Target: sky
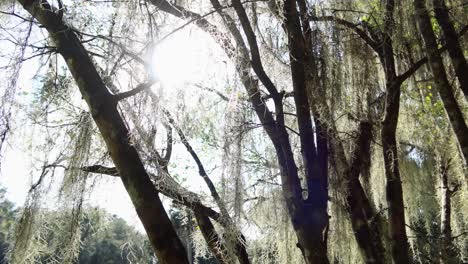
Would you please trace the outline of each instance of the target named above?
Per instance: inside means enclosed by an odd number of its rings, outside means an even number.
[[[199,83],[211,78],[216,74],[226,74],[229,70],[224,62],[220,61],[219,51],[214,47],[214,42],[201,32],[187,28],[173,34],[158,45],[152,57],[154,69],[163,86],[177,88],[170,90],[184,89],[188,81]],[[22,132],[12,131],[8,138],[8,142],[3,150],[2,156],[0,179],[0,185],[7,189],[6,197],[18,206],[24,204],[26,196],[32,182],[38,178],[38,170],[32,169],[37,161],[31,148],[31,142],[28,142],[27,136],[33,135],[28,128],[22,128]],[[114,177],[102,177],[89,195],[86,200],[89,205],[102,207],[112,214],[118,215],[140,230],[143,229],[127,194],[119,179]],[[184,186],[188,186],[193,191],[206,191],[203,181],[198,175],[195,165],[181,145],[174,147],[174,157],[182,166],[173,169],[176,174],[184,175],[185,181]],[[35,84],[33,77],[38,66],[37,61],[32,60],[22,66],[18,86],[23,90],[27,90]],[[25,113],[18,112],[14,116],[15,120],[26,118]],[[53,208],[57,200],[52,196],[47,206]],[[163,199],[167,209],[169,204],[169,199]],[[198,103],[193,100],[193,104]],[[216,56],[217,60],[213,60]]]

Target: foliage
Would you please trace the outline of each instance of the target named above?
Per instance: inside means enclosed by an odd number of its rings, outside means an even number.
[[[13,203],[6,199],[5,194],[7,190],[0,186],[0,263],[3,263],[7,255],[7,251],[9,246],[8,241],[15,222],[15,217],[16,211],[14,207]]]
[[[80,245],[81,243],[79,254],[76,263],[84,264],[93,263],[97,264],[104,263],[135,263],[148,264],[155,263],[155,259],[148,241],[142,234],[133,227],[128,225],[124,220],[114,215],[110,215],[103,210],[98,208],[87,208],[81,221],[80,226],[81,232]],[[0,255],[2,260],[0,263],[8,263],[6,258],[9,245],[13,236],[13,226],[18,216],[17,210],[13,209],[13,204],[4,198],[5,189],[1,189],[0,196],[0,224]],[[46,243],[53,249],[55,237],[60,236],[59,232],[66,232],[68,231],[58,229],[55,220],[64,212],[54,211],[49,211],[45,217],[44,225],[49,225],[47,233],[42,236]],[[44,252],[36,259],[35,263],[53,263],[60,252]]]
[[[1,85],[0,152],[4,140],[16,139],[32,153],[32,185],[26,203],[19,212],[0,194],[0,250],[9,240],[13,259],[16,255],[25,262],[62,263],[155,263],[153,248],[145,238],[121,219],[96,208],[84,208],[84,202],[99,186],[102,178],[120,176],[126,155],[112,150],[108,141],[114,140],[136,150],[149,182],[154,184],[156,196],[173,201],[166,211],[190,261],[197,263],[217,263],[217,248],[229,263],[243,244],[252,263],[302,263],[305,255],[301,240],[319,234],[326,242],[324,253],[333,263],[359,263],[368,261],[363,245],[382,244],[381,262],[392,262],[392,247],[407,239],[415,263],[462,262],[468,258],[467,161],[436,78],[429,64],[419,62],[430,54],[420,33],[413,1],[368,0],[364,1],[292,1],[301,34],[297,38],[288,26],[284,6],[288,1],[243,1],[235,7],[235,1],[197,0],[171,1],[87,1],[69,0],[64,8],[50,13],[63,16],[63,21],[83,46],[82,55],[88,53],[103,84],[103,93],[112,96],[135,92],[108,107],[121,117],[128,134],[116,140],[117,130],[103,141],[100,109],[95,110],[83,101],[106,102],[100,98],[87,98],[78,72],[68,69],[77,61],[61,59],[66,49],[58,50],[51,34],[16,3],[2,3],[0,41],[7,47],[0,55],[0,67],[7,69],[0,79],[8,81]],[[292,212],[316,193],[310,177],[326,173],[324,212],[326,225],[320,232],[311,232],[315,224],[302,229],[297,226],[319,218],[317,214],[294,218]],[[468,121],[468,100],[455,73],[456,65],[446,51],[441,56],[455,98],[453,103]],[[451,23],[458,32],[468,25],[467,5],[460,0],[448,1]],[[457,258],[441,260],[444,236],[442,223],[447,197],[450,201],[450,248]],[[429,27],[436,37],[437,49],[447,44],[443,28],[432,12],[435,1],[423,1],[429,11]],[[196,211],[200,209],[212,225],[213,240],[204,238]],[[391,205],[396,194],[401,196],[403,212],[396,220],[403,224],[396,228]],[[360,126],[370,124],[369,146],[359,153]],[[394,149],[387,149],[386,126],[393,128]],[[441,165],[447,165],[447,188],[453,195],[442,188]],[[327,160],[319,165],[306,160],[309,152]],[[364,226],[379,236],[358,240]],[[293,55],[295,39],[305,50],[301,57]],[[407,231],[401,241],[392,237],[392,230]],[[468,46],[465,36],[456,40],[466,54]],[[130,197],[138,197],[138,191],[126,181]],[[41,205],[46,202],[59,204],[54,212]],[[310,128],[299,122],[301,109],[305,115]],[[137,93],[134,88],[149,82],[151,87]],[[320,151],[315,147],[324,137],[326,146]],[[196,64],[195,72],[186,72],[186,65]],[[310,109],[304,109],[297,103],[305,99]],[[302,67],[304,76],[297,78],[297,69]],[[104,128],[117,120],[103,120]],[[29,63],[34,72],[20,69]],[[287,187],[298,186],[296,192],[288,192]],[[59,7],[60,1],[48,1],[52,6]],[[304,127],[311,129],[308,138],[303,131]],[[173,69],[168,78],[163,73],[168,69]],[[117,163],[112,155],[122,154]],[[307,90],[298,97],[298,88]],[[11,233],[16,218],[16,233]],[[216,238],[216,248],[209,245]],[[296,88],[303,78],[304,86]],[[305,208],[317,206],[311,202]]]

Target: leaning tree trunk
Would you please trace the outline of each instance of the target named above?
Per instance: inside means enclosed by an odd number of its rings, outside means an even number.
[[[463,92],[466,98],[468,98],[468,66],[462,49],[460,43],[459,37],[449,16],[449,12],[444,0],[433,0],[433,4],[435,13],[435,17],[442,30],[447,47],[448,52],[452,62],[455,72],[460,84],[461,89]]]
[[[204,213],[194,209],[194,212],[197,223],[210,251],[216,258],[219,264],[228,264],[227,257],[227,251],[222,241],[218,235],[213,225],[208,217]]]
[[[465,162],[468,162],[468,127],[466,123],[462,112],[458,104],[454,95],[453,90],[448,80],[442,58],[438,52],[436,37],[432,27],[429,15],[425,5],[425,0],[415,0],[414,5],[420,32],[425,44],[429,63],[433,74],[435,86],[439,93],[450,121],[452,127],[458,140]]]
[[[17,0],[48,31],[59,52],[66,62],[78,86],[83,97],[87,103],[93,118],[107,146],[110,155],[119,172],[122,181],[128,193],[158,258],[161,263],[169,264],[180,263],[188,263],[186,253],[183,245],[176,233],[159,197],[157,192],[148,175],[136,150],[130,142],[128,130],[116,107],[118,102],[107,89],[83,45],[72,29],[63,22],[61,12],[52,7],[44,0]]]

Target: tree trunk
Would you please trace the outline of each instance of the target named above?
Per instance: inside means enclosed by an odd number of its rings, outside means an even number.
[[[183,245],[176,233],[168,216],[165,211],[157,191],[151,181],[144,167],[136,150],[129,141],[129,133],[116,107],[117,103],[104,84],[87,52],[74,32],[63,22],[58,10],[53,9],[45,0],[18,0],[20,4],[46,28],[54,42],[58,51],[63,57],[78,86],[83,97],[89,106],[92,116],[102,135],[109,151],[111,157],[119,172],[121,179],[142,222],[151,243],[160,262],[165,264],[188,263],[186,253]]]
[[[396,133],[399,115],[401,88],[401,80],[397,77],[396,72],[392,37],[395,22],[393,16],[395,5],[394,0],[386,0],[385,5],[384,24],[380,46],[377,51],[385,73],[386,83],[386,90],[385,111],[381,131],[382,145],[386,182],[386,197],[388,209],[388,229],[391,246],[391,254],[394,263],[403,264],[408,264],[412,262],[409,253],[409,245],[406,231],[405,214],[402,185],[399,166],[398,153],[396,138]]]
[[[311,182],[314,187],[309,189],[310,197],[321,197],[313,202],[306,203],[302,198],[302,191],[294,158],[287,132],[284,125],[284,119],[282,107],[282,95],[277,92],[262,67],[256,45],[255,35],[246,15],[239,1],[233,3],[240,20],[250,47],[250,55],[243,37],[231,16],[223,12],[221,4],[216,0],[210,0],[213,6],[221,17],[233,37],[237,47],[232,46],[231,39],[198,14],[187,10],[180,6],[175,6],[165,1],[150,0],[152,4],[164,11],[182,18],[189,17],[195,20],[195,24],[205,31],[212,35],[214,40],[222,47],[227,55],[236,65],[236,69],[245,88],[252,106],[264,129],[274,146],[280,168],[283,193],[294,229],[298,239],[298,245],[302,252],[307,263],[328,263],[327,254],[327,245],[328,217],[327,210],[328,194],[326,181],[317,182],[317,180]],[[276,121],[271,112],[266,106],[262,98],[258,82],[250,73],[252,68],[273,97],[276,109]],[[302,146],[302,151],[308,152],[307,157],[311,149],[306,145]],[[299,106],[301,113],[308,111],[309,107]],[[308,127],[301,118],[301,127]],[[312,137],[306,140],[313,143],[313,132]],[[309,158],[305,163],[312,163]]]
[[[286,0],[284,4],[284,13],[285,17],[284,26],[287,32],[289,49],[294,96],[301,148],[301,153],[303,158],[308,190],[308,197],[303,203],[303,208],[300,215],[292,218],[298,238],[298,246],[301,250],[307,263],[329,263],[327,255],[327,237],[329,220],[328,211],[328,168],[327,164],[328,156],[328,152],[326,148],[326,135],[316,133],[317,138],[321,137],[318,141],[322,146],[319,153],[314,141],[314,133],[312,127],[312,117],[310,113],[310,107],[307,90],[306,63],[307,56],[304,43],[299,14],[297,10],[296,1]],[[319,119],[315,119],[317,131],[325,131],[322,127]]]
[[[210,251],[216,258],[219,264],[228,264],[227,258],[227,252],[225,247],[218,235],[213,225],[208,217],[200,211],[195,209],[194,212],[197,223],[200,230],[207,244]]]
[[[347,210],[351,217],[351,222],[355,237],[365,263],[385,263],[385,251],[383,246],[378,218],[379,217],[369,205],[370,205],[369,201],[358,179],[350,181],[351,188],[349,191],[350,193],[347,197]]]
[[[363,256],[365,263],[385,263],[385,253],[380,230],[380,217],[372,207],[370,202],[359,180],[359,176],[363,171],[363,164],[369,158],[369,152],[372,135],[372,127],[370,123],[361,121],[359,135],[355,149],[352,155],[352,160],[347,173],[349,193],[346,198],[347,204],[346,210],[350,213],[352,226],[359,247]]]
[[[457,254],[454,250],[452,240],[451,215],[451,202],[452,196],[457,190],[455,186],[453,190],[449,187],[449,160],[442,160],[439,169],[440,176],[441,182],[442,193],[441,202],[441,232],[442,236],[441,247],[441,263],[446,264],[457,263]]]
[[[386,112],[381,131],[383,153],[386,181],[386,197],[388,209],[389,233],[391,244],[391,252],[394,263],[402,264],[406,264],[410,263],[409,246],[406,230],[403,195],[402,185],[399,167],[397,143],[396,142],[396,129],[398,121],[400,90],[400,84],[387,83],[387,93]]]
[[[437,44],[436,37],[432,28],[430,18],[424,0],[415,0],[414,4],[420,32],[425,44],[427,54],[429,62],[434,78],[434,82],[442,100],[451,124],[459,143],[465,162],[468,162],[468,127],[466,123],[462,112],[458,104],[454,95],[453,90],[447,78],[447,77],[441,56],[437,51]]]
[[[433,0],[433,4],[435,13],[435,17],[442,30],[443,35],[446,42],[448,52],[452,62],[455,72],[460,84],[461,89],[463,92],[466,98],[468,98],[468,66],[463,51],[461,47],[459,38],[457,33],[449,16],[449,12],[444,0]]]
[[[389,224],[388,228],[391,244],[391,252],[394,263],[403,264],[409,264],[411,260],[409,253],[409,245],[406,230],[404,207],[403,192],[399,166],[398,153],[396,138],[396,131],[398,122],[401,90],[401,84],[396,75],[392,41],[390,35],[385,35],[382,44],[382,51],[379,55],[383,65],[386,77],[386,97],[385,114],[381,130],[382,146],[384,162],[386,182],[386,197],[388,209],[388,216]]]

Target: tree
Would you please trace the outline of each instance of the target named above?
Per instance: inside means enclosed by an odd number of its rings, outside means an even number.
[[[466,207],[450,184],[466,177],[465,131],[466,97],[456,98],[456,87],[449,83],[450,69],[444,67],[445,49],[463,92],[465,14],[457,25],[444,1],[434,1],[436,19],[442,31],[438,36],[422,1],[326,1],[320,4],[308,1],[243,1],[176,2],[150,0],[141,2],[108,3],[109,13],[95,14],[102,3],[90,3],[90,7],[37,0],[17,0],[29,14],[4,12],[13,18],[29,24],[29,32],[42,32],[51,39],[40,46],[26,36],[18,65],[24,62],[25,49],[58,55],[65,60],[51,62],[43,80],[38,112],[45,116],[38,122],[49,130],[56,111],[75,121],[72,130],[55,132],[71,142],[72,150],[50,151],[31,190],[17,231],[26,242],[13,248],[24,252],[28,247],[30,232],[25,223],[32,223],[47,182],[57,169],[64,172],[64,180],[61,189],[72,197],[71,216],[81,211],[87,181],[97,173],[121,178],[160,262],[165,263],[189,263],[194,260],[190,237],[198,234],[218,263],[273,261],[277,259],[307,263],[354,262],[377,263],[412,263],[412,251],[427,255],[420,245],[427,233],[423,227],[434,213],[442,213],[441,230],[444,240],[440,258],[445,262],[456,255],[454,238],[463,237]],[[215,83],[186,84],[186,90],[167,96],[163,93],[176,89],[159,80],[147,55],[153,53],[161,42],[185,28],[195,26],[217,43],[228,72],[218,88],[206,87]],[[210,195],[199,194],[185,188],[181,178],[191,173],[193,163]],[[188,222],[184,226],[180,212],[172,211],[171,217],[166,212],[159,194],[184,207]],[[428,187],[441,184],[443,191],[430,188],[431,198],[420,196],[411,189],[417,187],[416,177]],[[73,106],[66,108],[76,86],[90,111]],[[156,36],[165,24],[184,22],[171,28],[165,37]],[[198,100],[199,108],[187,106],[186,94]],[[175,153],[184,149],[192,161],[184,161]],[[224,156],[219,159],[208,150],[222,150]],[[226,107],[226,114],[220,114],[215,102]],[[71,229],[78,230],[79,222],[72,220]],[[447,171],[447,156],[454,156]],[[443,35],[447,44],[436,44]],[[452,149],[452,142],[458,142],[460,149]],[[76,235],[69,238],[70,244],[78,240]],[[195,96],[192,89],[205,93]],[[57,69],[65,64],[69,71]],[[412,17],[417,17],[419,27],[413,22]],[[454,3],[452,12],[460,12]],[[440,96],[433,95],[432,85]],[[182,173],[177,168],[186,164]],[[467,191],[458,186],[458,193]]]
[[[4,188],[0,187],[0,262],[3,263],[6,258],[9,245],[8,240],[9,242],[9,235],[11,231],[15,221],[16,210],[13,209],[14,207],[12,202],[6,199],[5,195],[6,191]]]
[[[100,212],[98,208],[90,210],[88,217],[84,218],[82,226],[82,235],[81,240],[83,245],[78,258],[78,263],[152,263],[152,258],[154,258],[153,252],[147,239],[133,228],[126,223],[123,219]]]
[[[105,84],[76,34],[63,23],[61,10],[56,11],[47,2],[35,1],[22,1],[21,3],[49,32],[58,50],[64,58],[78,85],[83,96],[86,100],[91,111],[92,115],[102,134],[111,156],[119,171],[120,177],[131,198],[153,246],[159,258],[162,263],[187,263],[184,247],[178,238],[158,196],[158,192],[154,187],[143,165],[135,148],[129,143],[128,130],[116,108],[118,97],[114,97],[107,89]]]
[[[459,106],[453,93],[453,89],[449,83],[441,56],[438,54],[436,37],[433,31],[429,16],[425,6],[425,1],[417,1],[413,4],[417,13],[419,29],[424,40],[430,65],[438,91],[443,101],[453,129],[457,136],[463,154],[466,161],[468,156],[468,143],[465,135],[468,133],[468,127],[464,118],[463,113]],[[463,56],[457,56],[461,50],[458,48],[459,44],[456,36],[453,36],[453,25],[441,17],[448,19],[448,14],[442,11],[441,7],[437,7],[437,18],[443,29],[444,33],[449,35],[447,39],[449,52],[451,54],[452,60],[455,59],[454,64],[457,72],[457,76],[462,76],[463,62],[467,63]],[[465,94],[464,82],[463,77],[460,81]],[[458,58],[461,62],[455,62]]]
[[[127,224],[123,219],[111,215],[99,208],[87,208],[82,220],[81,231],[81,237],[82,245],[76,263],[152,263],[151,260],[154,256],[147,240],[146,237]],[[4,189],[2,189],[2,199],[0,216],[2,225],[0,230],[1,234],[0,240],[1,246],[1,263],[8,263],[7,258],[8,250],[13,237],[13,227],[17,216],[17,210],[14,210],[12,203],[4,198]],[[48,228],[44,237],[47,241],[46,242],[52,249],[56,239],[62,235],[60,229]],[[50,225],[54,225],[54,221],[60,217],[61,212],[57,211],[47,212],[45,222]],[[50,263],[55,261],[55,256],[53,251],[49,251],[50,254],[44,254],[36,261],[39,263]]]

